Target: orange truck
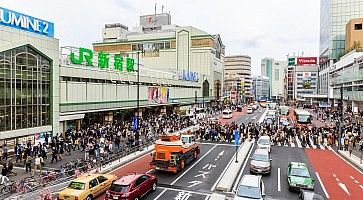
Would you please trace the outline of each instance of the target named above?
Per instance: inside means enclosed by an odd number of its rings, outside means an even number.
[[[201,128],[197,125],[172,133],[165,134],[161,135],[159,139],[155,143],[155,151],[151,154],[152,158],[150,165],[154,169],[162,171],[166,171],[176,173],[183,170],[188,164],[197,159],[197,158],[200,153],[200,145],[196,143],[196,138],[195,133]]]

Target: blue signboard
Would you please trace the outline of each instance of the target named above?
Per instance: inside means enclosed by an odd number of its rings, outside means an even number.
[[[50,22],[36,18],[4,8],[0,7],[0,25],[11,27],[17,29],[42,35],[50,37],[54,37],[54,24]]]
[[[197,72],[193,72],[185,70],[181,70],[179,73],[179,77],[181,80],[192,81],[197,82],[199,79],[199,74]]]
[[[239,135],[239,131],[237,129],[234,131],[234,135],[235,145],[239,145],[239,141],[240,137]]]
[[[138,119],[135,115],[133,118],[133,129],[136,130],[137,130],[138,126]]]

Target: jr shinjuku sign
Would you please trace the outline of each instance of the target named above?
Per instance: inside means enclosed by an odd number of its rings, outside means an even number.
[[[93,66],[93,61],[94,53],[92,50],[84,48],[79,48],[79,54],[77,59],[76,56],[74,52],[71,52],[70,57],[70,59],[72,63],[78,65],[82,65],[85,60],[85,64],[89,66]],[[124,67],[127,72],[134,72],[134,67],[135,63],[133,58],[129,58],[129,57],[125,58],[119,55],[114,55],[113,58],[113,69],[119,71],[124,71]],[[97,67],[101,69],[108,69],[110,66],[110,54],[108,53],[102,52],[98,52],[98,63]]]

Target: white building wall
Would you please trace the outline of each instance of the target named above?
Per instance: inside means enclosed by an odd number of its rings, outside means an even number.
[[[272,84],[271,90],[272,88],[272,96],[278,96],[279,94],[283,95],[284,89],[284,70],[287,66],[287,62],[285,61],[272,61],[272,78],[271,82]]]
[[[53,72],[52,77],[53,82],[52,95],[52,106],[53,112],[51,113],[52,117],[52,123],[53,125],[52,130],[54,134],[59,133],[59,96],[60,92],[59,79],[59,40],[55,38],[52,38],[28,32],[7,27],[3,26],[0,26],[0,51],[5,51],[17,47],[29,44],[37,49],[47,56],[52,59],[53,63],[52,72]],[[17,136],[27,135],[31,135],[36,133],[45,132],[49,131],[49,127],[43,128],[37,128],[16,130]],[[4,137],[15,137],[12,135],[12,131],[6,133]]]

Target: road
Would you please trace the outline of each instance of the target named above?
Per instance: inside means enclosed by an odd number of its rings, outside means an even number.
[[[149,163],[151,159],[151,155],[145,155],[126,165],[124,165],[113,171],[110,173],[120,177],[130,173],[153,173],[157,175],[158,179],[158,187],[156,191],[147,195],[144,199],[151,200],[163,199],[178,200],[176,199],[191,200],[208,199],[212,192],[211,190],[232,158],[235,152],[235,147],[233,144],[223,143],[201,143],[201,152],[198,159],[186,167],[185,170],[177,174],[157,171],[152,170],[149,166]],[[244,124],[257,120],[263,113],[264,109],[260,109],[251,114],[247,115],[245,111],[241,113],[235,113],[232,119],[223,121],[230,123],[235,120],[239,124],[243,122]],[[104,199],[105,195],[103,194],[96,199]]]
[[[310,169],[310,173],[315,180],[314,191],[320,194],[324,194],[323,189],[309,160],[303,148],[287,146],[272,146],[271,150],[272,166],[271,175],[264,175],[263,178],[266,190],[266,197],[276,199],[284,199],[289,200],[298,198],[298,193],[289,191],[288,189],[287,176],[287,167],[289,162],[301,162],[306,163],[309,169]],[[249,158],[243,171],[242,175],[250,174],[250,165],[251,159]],[[255,144],[251,151],[251,157],[254,152],[256,148]],[[328,150],[323,150],[317,149],[313,151],[330,151]],[[280,174],[277,172],[280,171]]]

